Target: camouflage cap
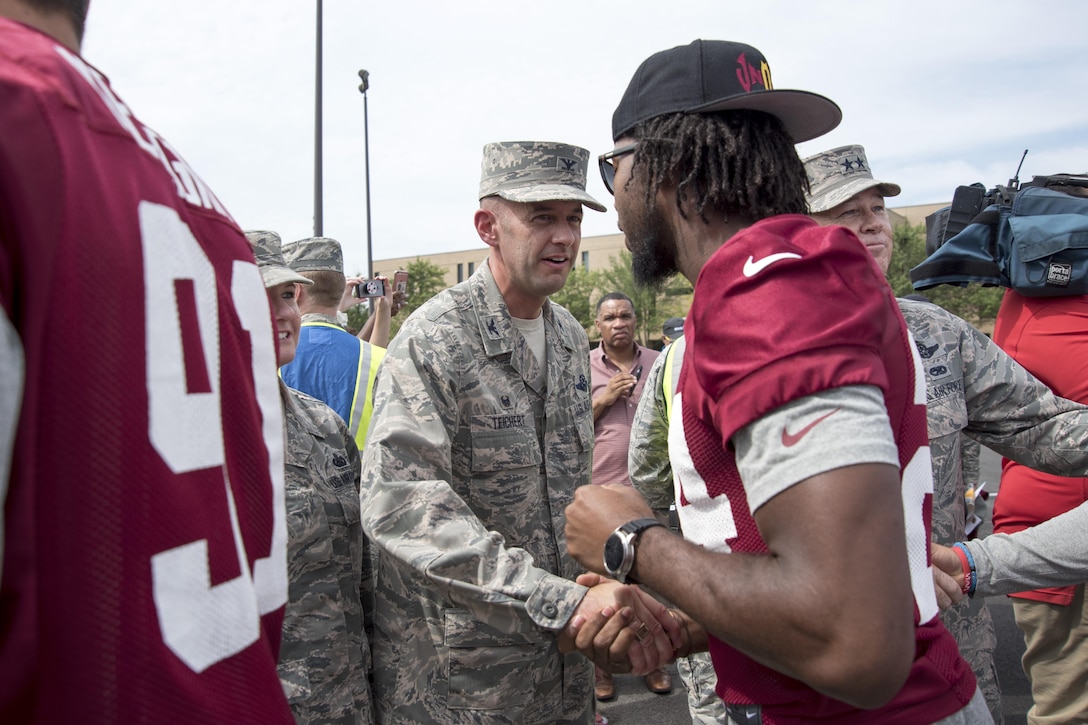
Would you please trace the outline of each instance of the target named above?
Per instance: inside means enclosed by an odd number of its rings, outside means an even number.
[[[605,211],[606,207],[585,192],[589,150],[576,146],[552,142],[517,141],[488,143],[484,147],[478,199],[496,195],[513,202],[566,201],[577,201],[597,211]]]
[[[315,237],[297,241],[284,246],[283,252],[288,265],[297,272],[316,271],[331,271],[343,274],[343,262],[342,249],[340,243],[334,239],[322,237]]]
[[[804,163],[810,187],[807,199],[811,213],[819,213],[827,211],[850,199],[855,195],[870,188],[878,187],[879,193],[886,197],[900,195],[901,187],[897,184],[875,180],[872,175],[862,145],[849,145],[832,149],[806,158]]]
[[[288,282],[292,282],[312,285],[312,281],[296,273],[287,266],[282,252],[280,236],[275,232],[263,230],[246,231],[245,235],[252,248],[266,287],[270,288]]]

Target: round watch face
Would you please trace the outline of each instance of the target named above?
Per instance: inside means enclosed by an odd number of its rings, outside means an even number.
[[[620,537],[613,533],[606,541],[604,549],[604,560],[606,568],[613,572],[618,571],[624,562],[624,544]]]

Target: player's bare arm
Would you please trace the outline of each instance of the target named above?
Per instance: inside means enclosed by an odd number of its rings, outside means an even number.
[[[666,597],[716,636],[768,666],[807,683],[827,695],[863,707],[877,707],[895,695],[907,678],[913,655],[913,609],[897,468],[886,464],[862,464],[837,469],[807,478],[771,499],[754,514],[771,554],[767,556],[712,552],[684,540],[661,527],[646,530],[640,537],[633,578]],[[604,541],[618,525],[650,514],[637,492],[616,487],[580,487],[567,514],[567,548],[586,567],[601,573]],[[858,579],[853,563],[860,546],[868,558],[866,577]]]

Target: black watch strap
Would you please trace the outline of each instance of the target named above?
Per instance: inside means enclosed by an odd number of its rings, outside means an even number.
[[[643,518],[630,521],[620,527],[620,529],[630,534],[637,536],[647,529],[657,526],[665,526],[660,521],[655,518]]]
[[[637,550],[639,535],[648,529],[658,526],[665,527],[657,518],[643,518],[630,521],[619,528],[631,535],[631,546],[635,555],[631,558],[630,568],[625,577],[625,583],[639,583],[630,573],[634,568],[637,560]]]

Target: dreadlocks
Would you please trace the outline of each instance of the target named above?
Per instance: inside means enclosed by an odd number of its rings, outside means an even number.
[[[808,212],[805,196],[809,186],[806,173],[792,141],[777,118],[764,112],[741,110],[712,113],[670,114],[656,117],[636,126],[630,134],[640,140],[634,161],[635,169],[641,166],[647,175],[646,202],[649,207],[662,184],[676,184],[676,206],[682,218],[688,218],[683,205],[690,200],[694,203],[694,210],[705,223],[708,211],[758,220],[779,214]]]

